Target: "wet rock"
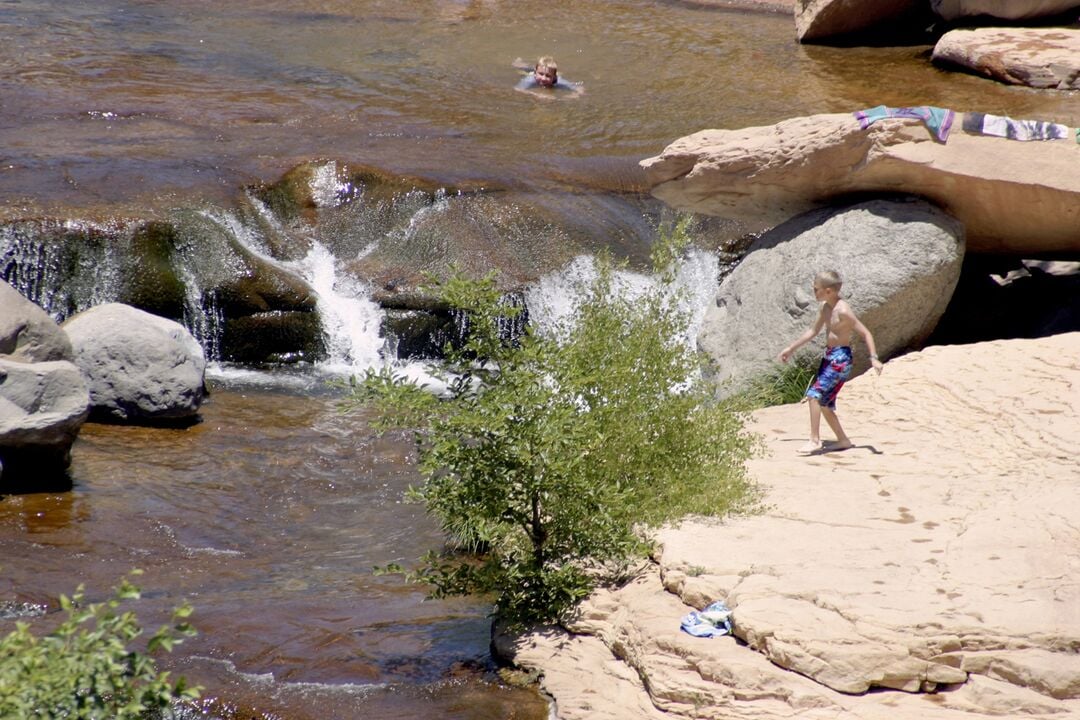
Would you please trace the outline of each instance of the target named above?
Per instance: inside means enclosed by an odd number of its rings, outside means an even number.
[[[1071,139],[1025,142],[963,132],[961,114],[957,115],[946,143],[939,142],[919,120],[889,118],[877,121],[864,130],[850,112],[790,119],[772,126],[727,130],[705,130],[672,142],[659,156],[642,161],[654,195],[677,209],[740,220],[753,232],[776,226],[797,214],[829,204],[844,195],[864,193],[908,193],[929,199],[965,225],[968,252],[1010,254],[1025,257],[1058,254],[1069,256],[1078,250],[1075,209],[1080,201],[1080,178],[1074,159],[1075,142]]]
[[[303,361],[313,362],[325,356],[326,348],[323,340],[321,319],[317,313],[304,311],[271,311],[249,314],[225,321],[220,350],[222,360],[249,364],[288,363]]]
[[[456,193],[459,189],[446,187],[434,181],[420,177],[395,175],[374,167],[361,165],[349,165],[330,160],[304,162],[289,170],[276,182],[250,187],[251,194],[266,206],[280,222],[288,223],[298,220],[313,222],[319,220],[316,211],[361,199],[366,204],[376,206],[392,203],[405,194],[415,192],[433,200],[437,193]]]
[[[195,416],[205,396],[205,359],[202,349],[192,335],[177,323],[119,303],[109,303],[94,307],[67,320],[63,326],[75,349],[75,362],[88,382],[92,417],[107,421],[151,424],[191,419]]]
[[[4,475],[0,490],[15,488],[21,491],[50,488],[62,478],[70,462],[70,449],[88,414],[89,395],[87,385],[78,367],[65,360],[26,363],[0,357],[0,466]]]
[[[25,298],[9,284],[0,280],[0,355],[7,355],[11,359],[24,362],[43,362],[57,360],[72,360],[74,356],[70,341],[54,320],[38,306]]]
[[[733,391],[764,370],[782,348],[812,325],[819,307],[810,289],[814,273],[829,269],[837,270],[844,281],[842,294],[873,334],[879,355],[884,359],[906,348],[917,347],[929,336],[948,304],[960,273],[964,252],[963,228],[958,222],[924,200],[872,200],[841,209],[820,210],[796,218],[759,237],[746,256],[721,283],[715,304],[706,311],[698,345],[713,359],[719,384]],[[869,368],[868,352],[859,341],[855,346],[855,374]],[[809,365],[820,352],[820,346],[801,352]]]
[[[959,66],[972,72],[1004,83],[1044,89],[1073,90],[1080,89],[1080,30],[1061,28],[978,28],[953,30],[944,34],[935,45],[932,57],[934,63]]]
[[[393,338],[393,354],[400,359],[422,359],[443,357],[445,344],[455,335],[455,321],[449,312],[432,312],[421,310],[400,310],[388,309],[385,313],[383,332],[385,336]]]

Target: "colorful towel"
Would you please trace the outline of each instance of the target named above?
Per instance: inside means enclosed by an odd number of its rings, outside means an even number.
[[[1070,136],[1070,128],[1061,124],[1049,122],[1030,120],[1015,120],[1011,118],[975,112],[964,113],[962,125],[965,132],[987,135],[1022,141],[1064,139]]]
[[[861,129],[865,129],[875,121],[887,118],[904,118],[921,120],[940,142],[946,143],[955,115],[953,110],[929,106],[903,107],[896,108],[881,105],[852,113],[859,121]]]

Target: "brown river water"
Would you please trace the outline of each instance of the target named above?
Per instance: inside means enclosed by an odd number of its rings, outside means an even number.
[[[791,16],[673,0],[455,0],[78,0],[3,0],[0,8],[0,206],[6,217],[146,212],[187,204],[226,204],[244,184],[273,180],[299,161],[328,158],[438,179],[527,188],[573,208],[575,194],[601,198],[644,189],[638,162],[683,135],[705,128],[771,124],[792,116],[892,105],[928,104],[1080,125],[1080,94],[1007,87],[931,66],[928,46],[841,48],[798,46]],[[57,597],[86,582],[90,599],[101,599],[130,568],[141,567],[144,598],[134,609],[153,628],[184,598],[192,602],[198,635],[161,663],[206,686],[209,716],[300,720],[336,718],[536,719],[547,717],[547,705],[534,691],[505,688],[491,670],[487,605],[480,599],[424,602],[422,589],[370,573],[374,565],[413,559],[441,542],[439,532],[418,507],[401,503],[402,490],[417,479],[408,442],[373,436],[363,415],[342,416],[321,374],[260,374],[254,382],[225,373],[202,410],[200,423],[183,430],[86,425],[73,449],[71,492],[0,496],[0,610],[17,602],[55,609]],[[553,53],[565,79],[585,83],[583,96],[551,100],[516,91],[515,57],[529,59]]]

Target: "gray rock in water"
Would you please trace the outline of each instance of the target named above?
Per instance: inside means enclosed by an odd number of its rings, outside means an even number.
[[[59,326],[45,311],[23,296],[8,283],[0,281],[0,355],[8,355],[12,359],[25,362],[40,362],[60,360],[71,361],[74,357],[72,346],[67,336]]]
[[[3,469],[4,488],[13,483],[27,481],[50,483],[68,467],[70,460],[70,448],[88,416],[89,391],[78,367],[67,361],[56,361],[29,363],[0,358],[0,465]]]
[[[841,294],[872,333],[881,359],[908,348],[917,347],[932,331],[947,306],[958,279],[964,252],[964,231],[961,223],[925,201],[912,199],[888,200],[877,199],[842,209],[818,210],[798,217],[761,236],[744,259],[720,285],[715,306],[707,310],[698,343],[717,365],[717,381],[729,392],[739,391],[751,380],[768,372],[778,353],[813,324],[818,307],[811,288],[815,273],[830,269],[838,271],[844,282]],[[856,375],[869,367],[868,351],[859,343],[854,347]],[[824,340],[824,332],[800,352],[803,358],[820,353]]]
[[[111,303],[92,308],[69,319],[63,326],[75,349],[75,361],[88,381],[92,417],[113,421],[140,423],[168,422],[191,418],[196,414],[205,396],[205,359],[202,349],[192,335],[179,324],[123,304]]]

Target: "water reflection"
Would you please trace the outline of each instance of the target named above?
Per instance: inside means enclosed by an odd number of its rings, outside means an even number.
[[[0,500],[0,544],[4,549],[0,600],[13,607],[23,603],[56,605],[56,598],[85,582],[90,602],[103,600],[120,577],[136,566],[146,571],[137,581],[145,595],[135,608],[147,628],[167,621],[170,609],[186,597],[196,609],[193,621],[200,633],[163,662],[207,686],[209,695],[289,718],[320,717],[454,717],[480,720],[544,716],[544,704],[533,692],[500,689],[491,672],[488,606],[478,600],[424,601],[422,590],[392,577],[374,577],[370,568],[392,562],[409,563],[442,540],[419,506],[401,504],[404,487],[416,480],[411,444],[401,437],[374,437],[363,414],[341,415],[335,391],[323,389],[310,395],[249,386],[236,389],[217,387],[202,409],[202,422],[183,430],[86,424],[73,449],[71,493],[8,496]],[[461,696],[475,692],[487,699],[475,706],[459,708]]]

